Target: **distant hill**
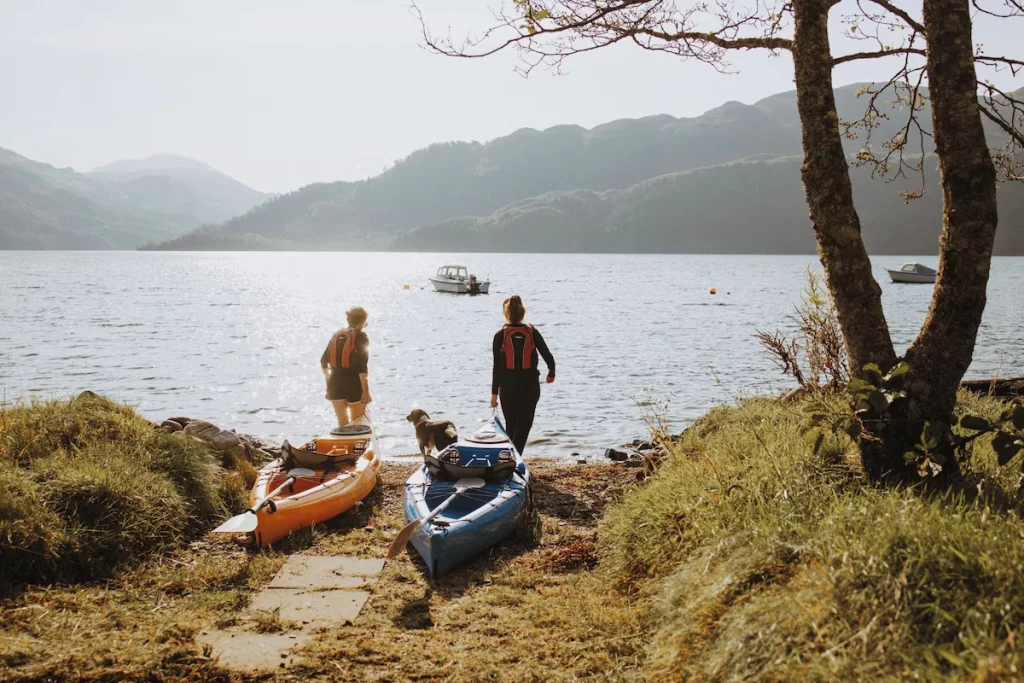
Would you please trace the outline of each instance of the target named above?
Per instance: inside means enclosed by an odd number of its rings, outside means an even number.
[[[802,156],[747,159],[653,178],[622,190],[553,192],[512,203],[487,216],[455,218],[420,227],[395,238],[389,247],[405,251],[681,253],[814,253],[816,246],[799,172]],[[909,185],[872,180],[867,169],[853,169],[854,190],[866,246],[872,254],[937,254],[942,215],[941,191],[935,186],[937,158],[929,157],[930,189],[922,198],[906,204],[896,192]],[[1016,183],[999,186],[1000,225],[996,241],[996,254],[1024,254],[1024,185]]]
[[[197,224],[218,223],[244,213],[272,196],[255,190],[199,161],[179,156],[161,155],[134,160],[124,160],[94,169],[87,174],[94,179],[119,185],[121,190],[138,206],[163,213],[193,216]]]
[[[133,249],[148,242],[163,241],[195,229],[205,221],[221,221],[237,213],[242,213],[266,197],[198,162],[176,158],[170,165],[152,164],[147,160],[127,162],[86,174],[33,161],[0,147],[0,249]]]
[[[326,248],[348,248],[352,243],[380,245],[397,234],[425,224],[454,217],[486,214],[512,202],[555,190],[626,188],[639,181],[667,173],[731,161],[755,153],[790,154],[799,149],[799,132],[779,125],[761,109],[731,102],[696,119],[677,119],[666,115],[611,122],[589,130],[576,126],[560,126],[541,131],[523,129],[485,144],[474,142],[441,143],[416,151],[379,176],[364,181],[315,184],[277,198],[219,226],[204,229],[163,246],[176,249],[226,248],[308,248],[312,243]]]
[[[416,151],[379,176],[362,181],[311,185],[274,199],[220,225],[210,225],[156,247],[163,249],[404,249],[524,251],[692,251],[697,252],[814,251],[798,170],[801,147],[795,93],[789,91],[749,105],[731,101],[698,117],[681,119],[666,115],[615,121],[588,130],[577,126],[559,126],[543,130],[523,129],[484,144],[476,142],[441,143]],[[933,252],[940,227],[939,196],[934,186],[928,198],[904,206],[895,186],[857,172],[858,197],[870,248],[896,253]],[[865,107],[857,84],[836,90],[837,106],[842,120],[858,119]],[[875,132],[873,144],[878,146],[899,129],[907,114],[894,109]],[[1021,231],[1020,212],[1006,215],[999,238],[1015,242],[1002,234]],[[861,138],[843,141],[851,155],[867,143]],[[997,143],[1002,134],[991,129],[990,137]],[[880,209],[900,214],[898,222]]]
[[[195,221],[190,217],[149,212],[135,205],[118,189],[91,179],[68,168],[62,169],[29,160],[5,149],[0,149],[0,249],[129,249],[155,239],[167,239],[195,227]]]

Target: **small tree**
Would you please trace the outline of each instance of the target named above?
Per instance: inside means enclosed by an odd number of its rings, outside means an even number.
[[[896,58],[903,61],[889,85],[899,84],[908,97],[908,126],[883,145],[884,156],[866,149],[860,160],[886,172],[897,159],[902,173],[913,130],[923,147],[925,135],[921,115],[930,94],[936,152],[939,156],[944,209],[938,280],[926,323],[908,353],[906,409],[880,432],[860,439],[864,470],[874,478],[911,476],[917,469],[903,464],[907,445],[919,439],[926,423],[949,422],[960,378],[969,366],[982,312],[997,219],[994,170],[981,121],[983,115],[1003,130],[1009,140],[997,156],[1007,177],[1019,177],[1015,154],[1023,142],[1024,103],[987,84],[980,104],[975,62],[1017,70],[1024,62],[986,54],[973,43],[970,0],[925,0],[921,19],[886,0],[859,0],[856,13],[842,18],[852,26],[851,35],[877,43],[862,51],[833,56],[828,31],[835,0],[754,0],[749,6],[730,0],[680,6],[670,0],[513,0],[510,10],[497,13],[497,25],[459,45],[423,30],[427,46],[445,55],[482,58],[508,48],[519,50],[525,75],[541,64],[557,69],[566,57],[625,42],[649,50],[697,60],[725,72],[730,49],[792,52],[804,159],[802,177],[821,258],[854,373],[886,372],[898,362],[882,308],[880,287],[873,277],[854,201],[842,136],[856,129],[856,122],[841,129],[834,99],[832,73],[836,65],[860,59]],[[974,9],[1009,18],[1024,14],[1019,0],[992,7],[974,0]],[[872,90],[862,127],[872,130],[872,112],[883,89]],[[955,459],[949,457],[943,475],[957,475]],[[897,37],[890,43],[882,36],[887,33]]]

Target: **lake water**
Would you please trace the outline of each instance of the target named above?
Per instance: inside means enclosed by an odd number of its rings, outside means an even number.
[[[300,442],[333,426],[334,415],[325,395],[319,359],[331,333],[344,324],[344,310],[356,304],[370,312],[372,412],[387,456],[416,452],[412,428],[403,418],[415,406],[469,430],[489,414],[491,338],[502,322],[501,303],[510,293],[519,293],[557,360],[557,383],[544,385],[528,455],[597,455],[606,447],[645,434],[644,416],[658,411],[678,430],[714,405],[791,386],[752,338],[755,330],[789,326],[812,256],[443,255],[439,254],[55,252],[0,252],[0,397],[4,399],[65,397],[89,389],[128,402],[155,421],[180,413],[248,433]],[[970,377],[1024,375],[1024,258],[994,259],[988,302]],[[932,287],[890,284],[884,270],[911,259],[934,264],[935,258],[880,257],[874,261],[894,339],[902,351],[924,319]],[[473,273],[493,280],[491,295],[472,297],[435,294],[426,278],[445,263],[465,263]]]

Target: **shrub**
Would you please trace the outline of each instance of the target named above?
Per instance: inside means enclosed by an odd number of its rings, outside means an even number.
[[[72,400],[26,403],[0,409],[0,562],[4,569],[0,578],[0,590],[24,583],[89,580],[108,576],[119,566],[175,546],[209,529],[214,521],[245,504],[243,487],[250,483],[255,469],[246,461],[228,463],[236,469],[225,469],[203,444],[182,435],[159,432],[151,424],[128,407],[88,392]]]

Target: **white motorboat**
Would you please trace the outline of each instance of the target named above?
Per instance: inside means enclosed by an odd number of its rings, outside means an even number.
[[[918,263],[906,263],[899,270],[887,269],[888,272],[893,282],[902,283],[935,283],[937,274],[935,270]]]
[[[466,266],[456,265],[445,265],[438,269],[436,276],[429,278],[435,289],[439,292],[462,294],[487,294],[490,286],[490,281],[478,281],[475,275],[469,274]]]

